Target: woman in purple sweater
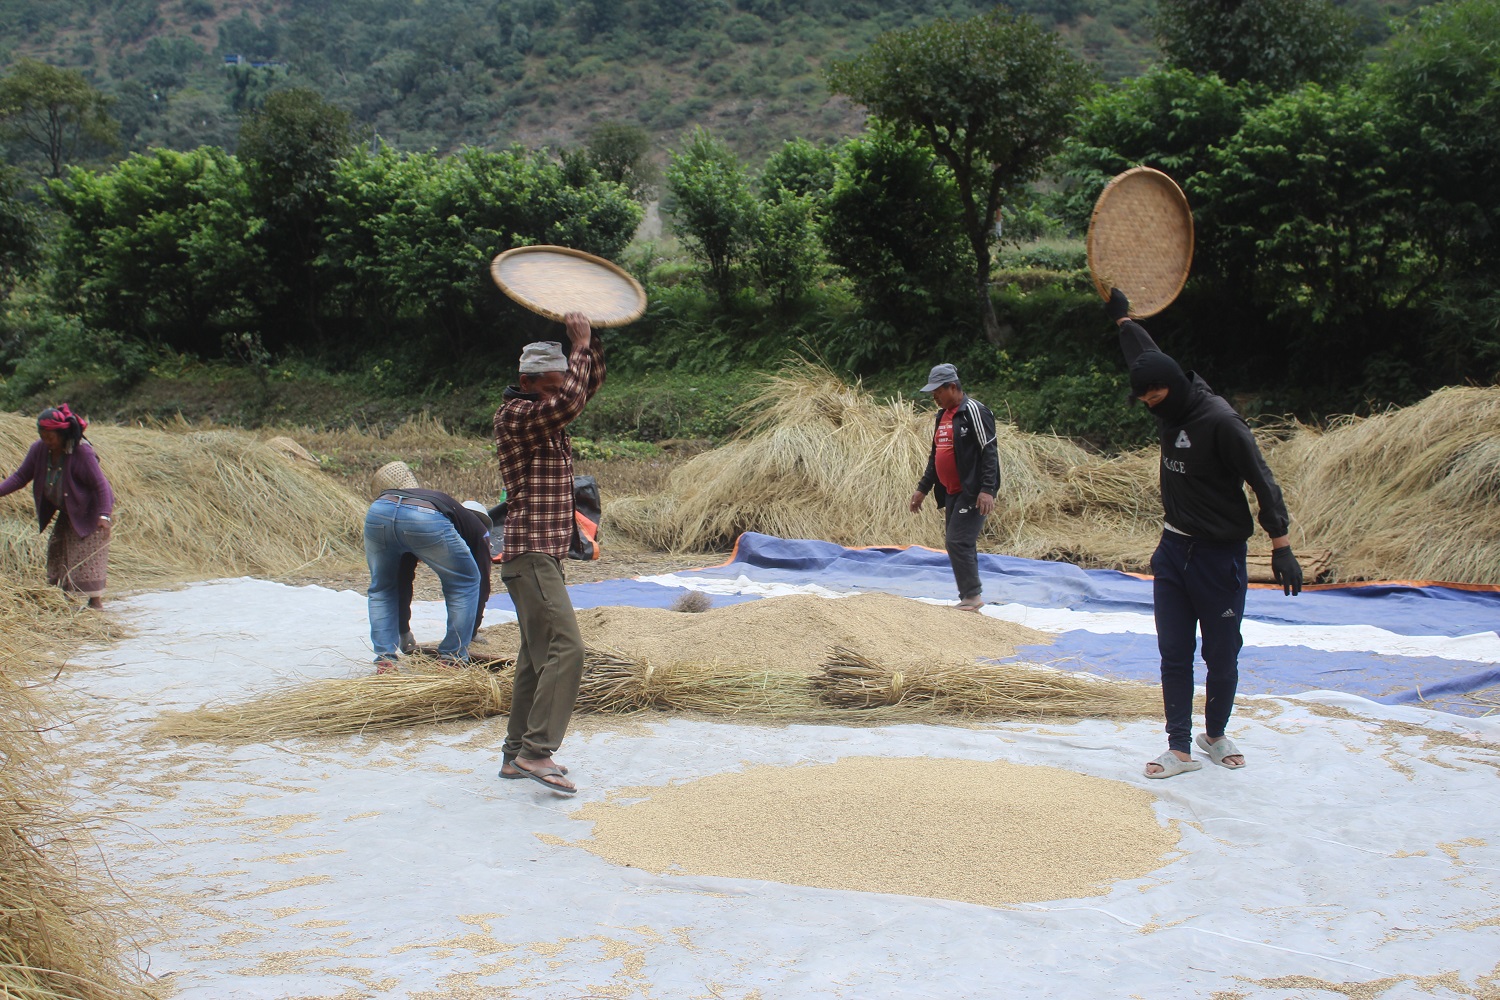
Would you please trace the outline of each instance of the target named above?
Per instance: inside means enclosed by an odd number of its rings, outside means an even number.
[[[9,495],[31,482],[40,531],[57,515],[47,548],[47,583],[61,586],[66,591],[86,595],[90,608],[101,609],[106,582],[109,543],[114,496],[90,443],[82,437],[88,423],[71,412],[66,404],[44,410],[38,419],[39,440],[32,445],[17,471],[0,483],[0,496]]]

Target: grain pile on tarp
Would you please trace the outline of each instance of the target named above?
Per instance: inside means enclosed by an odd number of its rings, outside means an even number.
[[[864,593],[834,600],[810,595],[789,595],[725,606],[690,615],[659,608],[605,606],[577,611],[580,632],[588,646],[618,650],[629,657],[663,667],[720,664],[728,671],[762,670],[806,676],[818,671],[831,647],[841,646],[889,664],[901,665],[939,658],[958,663],[1008,658],[1022,645],[1051,645],[1052,636],[1008,621],[881,593]],[[477,656],[513,657],[519,645],[519,627],[510,623],[484,628],[472,648]]]
[[[177,421],[162,428],[133,428],[92,425],[88,433],[117,497],[110,557],[110,583],[114,589],[183,580],[246,575],[275,578],[318,569],[344,571],[363,566],[362,522],[367,502],[306,462],[294,461],[248,433],[224,430],[203,431]],[[29,488],[0,501],[0,570],[17,579],[42,577],[47,535],[38,533]],[[0,415],[0,469],[14,470],[37,435],[34,421],[27,418]]]
[[[1285,485],[1296,531],[1309,541],[1334,551],[1334,573],[1339,579],[1386,578],[1500,584],[1500,388],[1455,387],[1438,390],[1419,403],[1366,418],[1342,418],[1325,431],[1304,427],[1271,451],[1268,460]]]
[[[660,873],[753,879],[842,890],[961,900],[985,906],[1096,895],[1118,880],[1140,878],[1165,865],[1166,855],[1179,843],[1179,831],[1156,820],[1152,794],[1126,784],[1055,768],[1003,761],[880,757],[846,757],[833,763],[751,768],[664,786],[622,789],[608,802],[587,802],[574,816],[594,823],[593,834],[576,845],[618,864]]]
[[[55,589],[23,588],[5,580],[0,583],[0,996],[16,1000],[97,999],[144,996],[136,973],[121,959],[121,939],[106,904],[102,868],[84,860],[92,842],[87,818],[75,813],[62,785],[62,774],[42,734],[54,723],[36,695],[67,651],[82,641],[107,637],[111,628],[102,616],[75,610]]]

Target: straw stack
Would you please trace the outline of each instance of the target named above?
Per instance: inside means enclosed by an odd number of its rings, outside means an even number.
[[[162,429],[91,426],[88,433],[117,498],[110,561],[110,585],[116,589],[193,579],[247,575],[272,578],[316,571],[351,572],[363,566],[362,520],[368,503],[305,462],[289,462],[282,452],[244,432],[195,430],[179,421]],[[0,571],[16,579],[38,579],[45,561],[46,534],[38,534],[29,489],[0,501]],[[33,420],[0,415],[0,468],[14,470],[37,434]]]
[[[145,996],[135,972],[121,959],[122,948],[101,870],[88,860],[91,819],[76,812],[61,782],[61,773],[42,734],[54,724],[37,695],[69,651],[83,641],[107,638],[112,630],[104,616],[76,610],[56,590],[18,587],[8,580],[0,580],[0,996],[20,1000],[53,1000],[60,997],[94,1000]]]

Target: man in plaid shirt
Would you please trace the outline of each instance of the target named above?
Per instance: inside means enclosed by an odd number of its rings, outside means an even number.
[[[557,342],[527,344],[521,355],[519,385],[508,387],[493,419],[500,472],[508,496],[501,578],[516,607],[521,636],[500,777],[533,779],[556,791],[571,794],[578,790],[552,756],[563,739],[577,696],[584,663],[584,648],[561,568],[574,531],[574,484],[571,443],[566,429],[604,382],[605,364],[600,345],[584,314],[571,312],[563,319],[572,348],[566,358]]]

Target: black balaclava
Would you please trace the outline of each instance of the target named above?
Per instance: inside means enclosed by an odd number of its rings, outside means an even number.
[[[1150,385],[1162,385],[1168,389],[1168,396],[1158,405],[1151,408],[1152,413],[1170,422],[1177,422],[1186,412],[1190,403],[1191,383],[1177,362],[1161,351],[1149,350],[1140,354],[1130,368],[1130,379],[1133,397],[1140,398]]]

